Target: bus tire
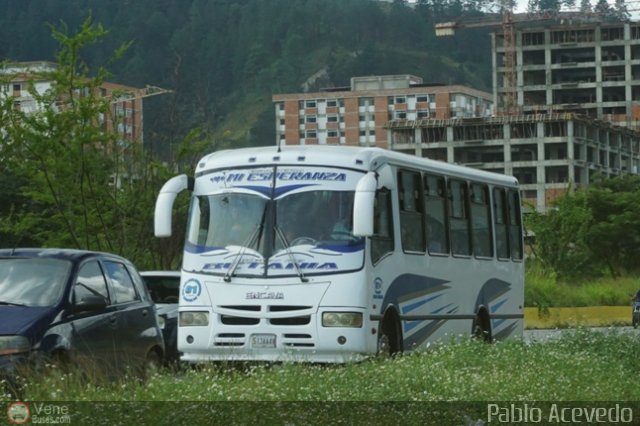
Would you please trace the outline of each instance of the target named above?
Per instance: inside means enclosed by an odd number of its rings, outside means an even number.
[[[479,340],[488,343],[492,343],[492,338],[491,327],[489,317],[487,311],[484,309],[480,309],[477,314],[473,322],[472,329],[472,337]]]
[[[380,325],[378,335],[378,355],[380,356],[389,357],[403,352],[402,341],[402,335],[399,320],[394,312],[388,312],[384,317]]]

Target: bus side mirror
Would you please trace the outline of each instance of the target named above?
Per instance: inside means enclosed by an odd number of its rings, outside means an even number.
[[[373,213],[377,182],[376,176],[374,172],[369,172],[359,180],[356,187],[354,203],[353,218],[353,232],[354,236],[365,237],[373,235]]]
[[[172,178],[165,183],[161,189],[156,201],[154,219],[154,233],[156,237],[169,237],[172,233],[172,210],[175,199],[180,192],[188,188],[193,188],[193,185],[185,173]]]

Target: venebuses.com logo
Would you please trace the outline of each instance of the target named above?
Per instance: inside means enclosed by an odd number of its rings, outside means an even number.
[[[31,415],[29,405],[23,402],[14,402],[9,404],[7,408],[7,417],[10,423],[15,424],[26,424],[29,420]]]
[[[10,403],[7,407],[7,418],[10,424],[17,425],[28,424],[71,424],[70,408],[68,404],[37,402],[26,403],[19,401]]]

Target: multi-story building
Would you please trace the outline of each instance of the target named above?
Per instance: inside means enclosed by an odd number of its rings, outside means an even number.
[[[36,112],[42,108],[30,91],[31,86],[40,95],[44,94],[51,89],[53,83],[48,75],[57,69],[57,64],[45,61],[36,61],[34,62],[20,62],[7,64],[0,69],[0,76],[8,76],[8,80],[0,83],[0,98],[8,96],[13,98],[13,107],[27,113]],[[103,126],[107,129],[116,129],[121,138],[121,142],[136,143],[142,143],[143,133],[143,112],[142,97],[146,95],[146,89],[140,89],[108,82],[104,82],[99,89],[99,96],[111,99],[112,109],[110,116],[101,117]],[[60,98],[58,107],[63,108],[64,100]]]
[[[351,79],[350,87],[333,88],[311,93],[281,94],[273,96],[276,112],[276,131],[277,143],[292,144],[339,144],[388,147],[387,122],[394,119],[411,120],[430,118],[444,119],[458,117],[489,117],[492,113],[491,94],[478,90],[459,85],[451,86],[424,84],[421,78],[411,75],[355,77]]]
[[[373,132],[375,145],[412,154],[516,176],[522,185],[523,198],[538,211],[546,211],[555,198],[576,188],[587,186],[597,178],[640,173],[640,36],[640,22],[580,22],[574,19],[536,27],[524,23],[515,33],[515,69],[505,67],[504,33],[492,34],[493,98],[496,111],[514,112],[503,103],[504,98],[512,99],[513,89],[504,84],[515,73],[517,83],[514,88],[517,114],[488,117],[487,109],[473,107],[460,113],[456,110],[463,102],[452,103],[452,86],[440,87],[449,97],[434,95],[437,104],[426,113],[418,101],[413,108],[406,90],[413,87],[410,79],[408,86],[389,88],[369,83],[366,94],[378,112]],[[314,114],[302,104],[297,105],[286,101],[326,98],[325,92],[318,94],[287,95],[273,98],[277,102],[278,135],[289,143],[306,143],[305,116]],[[358,119],[352,118],[338,142],[349,144],[367,144],[366,108],[358,110]],[[341,93],[343,101],[358,94],[358,81],[352,82],[351,91]],[[379,122],[388,131],[384,138]],[[320,142],[317,131],[312,142]],[[357,100],[358,108],[365,106]]]
[[[611,177],[629,173],[637,174],[640,170],[640,132],[575,113],[552,113],[535,115],[502,116],[480,119],[421,120],[397,120],[388,122],[390,149],[416,155],[515,176],[521,185],[523,199],[538,211],[545,212],[552,201],[569,190],[587,186],[598,177]]]
[[[557,112],[574,112],[636,128],[640,123],[640,22],[579,22],[577,17],[541,27],[522,27],[515,31],[515,49],[517,82],[516,89],[517,103],[522,114],[533,114]],[[504,81],[507,70],[504,64],[505,48],[503,34],[495,32],[492,36],[494,100],[499,109],[505,92]]]

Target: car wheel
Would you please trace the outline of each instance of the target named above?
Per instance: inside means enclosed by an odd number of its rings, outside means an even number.
[[[162,362],[161,357],[156,349],[151,349],[147,354],[143,367],[142,371],[142,375],[143,379],[147,379],[160,369]]]

